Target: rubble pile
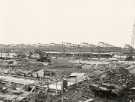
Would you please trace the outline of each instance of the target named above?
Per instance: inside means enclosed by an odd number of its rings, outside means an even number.
[[[41,63],[28,61],[26,60],[22,60],[24,61],[18,61],[16,67],[15,65],[14,69],[19,70],[19,69],[23,71],[28,71],[32,72],[33,71],[37,71],[44,68],[44,65]]]
[[[92,92],[89,88],[89,82],[88,81],[84,81],[80,83],[79,83],[70,89],[68,89],[68,91],[64,93],[63,94],[64,102],[80,102],[78,101],[83,102],[81,101],[86,100],[90,98],[94,97]],[[58,101],[53,101],[56,102],[60,102]]]
[[[130,74],[128,70],[122,67],[116,67],[114,68],[110,68],[107,70],[105,70],[105,71],[100,77],[99,81],[102,83],[107,83],[116,85],[120,87],[129,87],[127,88],[132,87],[135,85],[135,78],[133,74],[132,76],[131,72]]]

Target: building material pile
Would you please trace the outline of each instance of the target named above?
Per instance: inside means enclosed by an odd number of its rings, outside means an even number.
[[[122,67],[116,68],[118,67],[114,68],[110,68],[107,70],[105,72],[102,76],[101,74],[100,80],[103,84],[104,83],[114,84],[121,87],[126,87],[124,88],[128,87],[129,88],[134,86],[135,84],[135,78],[131,73],[130,74],[128,70]]]
[[[121,99],[121,97],[126,97],[128,95],[128,91],[133,87],[135,86],[135,76],[128,71],[128,70],[123,67],[110,67],[102,73],[101,72],[100,76],[93,78],[92,82],[94,83],[90,84],[91,91],[92,90],[97,97],[99,95],[100,97],[115,98],[113,97]]]
[[[93,93],[90,89],[89,86],[89,82],[87,81],[83,81],[77,84],[77,85],[73,87],[63,94],[63,97],[69,101],[67,102],[81,102],[83,99],[83,101],[89,99],[89,98],[93,98],[94,97]]]

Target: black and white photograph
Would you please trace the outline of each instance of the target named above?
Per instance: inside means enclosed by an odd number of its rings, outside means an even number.
[[[135,0],[0,0],[0,102],[135,102]]]

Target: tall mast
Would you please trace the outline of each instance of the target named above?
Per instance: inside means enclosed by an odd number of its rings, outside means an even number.
[[[132,34],[131,43],[132,48],[134,48],[135,40],[135,22],[133,25],[133,30]]]

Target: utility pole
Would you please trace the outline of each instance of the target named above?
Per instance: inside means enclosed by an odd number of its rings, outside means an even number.
[[[131,38],[131,44],[132,48],[134,48],[135,40],[135,24],[134,22],[133,28],[133,32]]]
[[[65,44],[62,40],[62,48],[64,55],[65,53]]]
[[[129,48],[128,47],[128,52],[126,60],[129,61],[133,61],[134,59],[133,55],[134,53],[134,49],[135,37],[135,24],[134,22],[133,27],[131,38],[131,44]]]
[[[61,102],[64,102],[64,98],[63,93],[64,93],[63,86],[64,88],[63,83],[63,77],[62,80],[62,88],[61,86],[62,91],[61,94],[62,92]]]
[[[80,53],[80,45],[78,43],[78,50],[79,62],[80,65],[80,61],[81,60],[80,56],[81,58]]]
[[[61,101],[62,102],[64,102],[64,94],[67,90],[68,84],[66,79],[64,78],[66,77],[65,74],[62,78],[62,81],[61,92],[62,90],[61,94],[62,92],[61,96],[62,94]]]
[[[128,50],[130,50],[130,54],[132,55],[129,55],[133,57],[134,50],[135,38],[135,22],[133,25],[133,29],[131,39],[131,48]]]
[[[49,89],[49,79],[45,76],[45,74],[44,75],[42,80],[42,83],[43,85],[42,86],[44,86],[44,84],[45,84],[45,86],[47,86],[45,90],[45,94],[46,94],[46,101],[45,102],[48,102],[48,99],[49,99],[48,89]],[[45,71],[44,72],[45,73]],[[45,83],[44,83],[45,82]]]

